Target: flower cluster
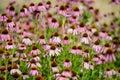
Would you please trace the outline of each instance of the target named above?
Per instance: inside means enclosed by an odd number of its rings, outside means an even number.
[[[88,79],[93,80],[97,80],[97,78],[91,78],[91,76],[95,75],[97,70],[99,78],[104,79],[100,76],[104,76],[105,80],[109,77],[111,80],[113,75],[120,76],[120,70],[117,71],[113,66],[109,64],[117,64],[118,57],[120,50],[120,40],[118,36],[120,28],[117,26],[115,22],[111,22],[110,27],[105,23],[104,24],[100,23],[101,16],[98,9],[94,9],[93,5],[94,1],[92,0],[57,0],[57,2],[49,0],[50,1],[46,1],[40,2],[37,4],[31,2],[29,6],[25,5],[21,6],[17,12],[16,9],[16,1],[11,1],[7,8],[5,10],[0,16],[0,80],[8,79],[15,80],[13,79],[27,80],[25,79],[34,80],[79,80],[83,79],[86,80]],[[120,2],[119,0],[112,0],[115,4],[119,4]],[[90,77],[85,78],[87,74]]]

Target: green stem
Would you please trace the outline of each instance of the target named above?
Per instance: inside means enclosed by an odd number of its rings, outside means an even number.
[[[62,26],[62,30],[63,32],[62,33],[64,38],[65,28],[64,30],[66,18],[63,18]]]

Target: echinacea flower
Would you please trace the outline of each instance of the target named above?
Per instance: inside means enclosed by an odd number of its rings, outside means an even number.
[[[7,29],[3,29],[2,34],[0,34],[2,42],[3,41],[7,41],[11,39],[10,35],[9,34]]]
[[[95,25],[98,26],[99,26],[100,23],[98,18],[95,18]]]
[[[56,47],[56,52],[57,50],[60,54],[61,51],[63,51],[62,45],[61,44],[57,44]]]
[[[36,10],[36,7],[34,3],[31,3],[29,7],[29,11],[32,12]]]
[[[52,7],[51,3],[52,5],[51,1],[47,1],[45,7],[47,8],[45,9],[50,9]]]
[[[15,9],[12,5],[9,9],[9,14],[10,16],[14,16],[15,14]]]
[[[105,72],[104,72],[107,77],[111,77],[116,74],[116,71],[107,67]]]
[[[50,23],[52,20],[52,14],[50,13],[47,14],[48,22]]]
[[[78,46],[76,52],[78,54],[82,55],[83,51],[82,53],[82,46]]]
[[[40,2],[37,7],[37,10],[45,12],[46,10],[45,5],[41,2]]]
[[[97,30],[96,26],[97,25],[93,24],[92,23],[91,28],[92,33],[96,32]]]
[[[39,60],[40,62],[40,56],[39,58],[38,54],[32,54],[34,60],[38,62]]]
[[[28,58],[26,57],[21,57],[20,60],[24,62],[27,62],[28,60]]]
[[[59,52],[54,45],[51,45],[50,50],[49,48],[48,53],[50,56],[54,56],[57,55],[58,57],[59,53]]]
[[[1,15],[0,18],[0,22],[4,22],[7,21],[8,18],[6,14],[5,13]]]
[[[89,48],[85,48],[87,49],[84,49],[83,56],[86,58],[90,56],[89,53]]]
[[[72,11],[73,15],[80,17],[81,15],[78,7],[74,8],[74,9],[73,13]]]
[[[64,64],[65,67],[69,67],[72,66],[72,62],[68,59],[65,59]]]
[[[21,44],[19,47],[19,50],[26,50],[26,48],[25,44]]]
[[[70,79],[62,75],[57,77],[56,76],[56,80],[68,80]]]
[[[17,65],[14,65],[11,70],[10,73],[14,78],[18,78],[22,73],[19,69]]]
[[[72,73],[68,67],[67,67],[62,71],[61,75],[63,75],[63,76],[71,78],[72,77]]]
[[[53,18],[49,24],[50,26],[50,28],[54,29],[59,27],[59,23],[57,22],[56,18]]]
[[[55,44],[59,44],[61,42],[61,38],[60,38],[58,33],[55,33],[53,36],[52,43]]]
[[[45,35],[41,35],[38,41],[38,43],[43,44],[47,43],[46,42],[44,36]]]
[[[72,23],[73,24],[79,24],[79,22],[77,16],[70,16],[68,17],[69,19]]]
[[[70,79],[74,80],[78,80],[79,78],[79,77],[75,71],[72,71],[72,78]]]
[[[81,36],[80,42],[86,44],[90,44],[90,38],[88,34],[87,33],[83,33],[82,38]]]
[[[2,73],[6,72],[6,67],[4,66],[0,66],[0,73]]]
[[[89,60],[90,59],[86,58],[83,63],[84,68],[86,69],[90,69],[90,66],[89,68],[90,64],[89,66]]]
[[[22,7],[24,10],[25,16],[29,16],[30,14],[30,13],[27,6],[25,5],[22,6]]]
[[[102,51],[102,46],[100,45],[100,41],[98,40],[97,39],[94,43],[93,48],[97,54],[102,52],[103,50]]]
[[[102,64],[103,61],[102,60],[99,56],[95,54],[95,57],[91,60],[97,63],[96,64],[100,65],[98,64]]]
[[[34,11],[33,12],[33,18],[38,19],[39,19],[40,15],[40,11],[36,10]]]
[[[117,5],[120,4],[120,1],[118,0],[111,0],[111,2],[109,2],[113,5]]]
[[[112,37],[110,33],[108,33],[106,37],[106,40],[110,40],[111,42],[112,38]]]
[[[92,62],[90,62],[88,58],[85,58],[84,63],[83,61],[83,65],[85,69],[89,69],[94,70],[94,66]]]
[[[33,65],[31,67],[30,73],[33,77],[34,76],[38,75],[37,66]]]
[[[16,25],[15,24],[11,19],[7,19],[7,21],[6,25],[8,29],[12,30],[14,28],[12,27]]]
[[[119,42],[120,42],[118,37],[113,37],[112,40],[112,47],[116,49],[114,50],[118,50],[119,48]]]
[[[56,72],[54,72],[53,77],[57,78],[58,77],[60,76],[60,73]]]
[[[34,65],[38,67],[41,67],[41,64],[33,58],[32,59],[31,57],[30,62],[27,63],[27,67],[30,67]]]
[[[106,58],[106,60],[105,58],[106,62],[110,62],[108,61],[113,62],[111,61],[116,61],[116,58],[112,48],[108,48],[105,53],[106,55],[105,54]]]
[[[14,49],[15,47],[14,43],[10,42],[8,42],[5,47],[7,49]]]
[[[9,51],[5,51],[3,55],[2,54],[2,59],[5,60],[7,58],[12,58],[12,56]]]
[[[77,48],[76,46],[73,46],[71,50],[70,48],[70,53],[75,54],[76,54]]]
[[[109,43],[105,43],[104,46],[103,54],[104,53],[105,53],[108,48],[111,48],[111,45]]]
[[[70,42],[69,38],[66,36],[65,36],[63,40],[62,39],[63,44],[69,44]]]
[[[45,51],[48,51],[50,48],[50,44],[43,44],[42,47]]]
[[[79,33],[82,33],[86,31],[86,28],[83,22],[82,22],[78,25],[77,30]]]
[[[28,74],[25,72],[23,72],[22,75],[23,80],[25,80],[29,78]]]
[[[52,71],[55,72],[59,72],[59,69],[57,64],[56,61],[53,61],[51,67]]]
[[[97,31],[95,31],[92,36],[92,39],[95,41],[99,39],[99,32]]]
[[[25,15],[25,9],[23,7],[20,11],[20,17],[24,17]]]
[[[24,44],[28,45],[32,45],[33,44],[33,40],[32,42],[27,36],[25,36],[22,41]]]
[[[61,15],[66,16],[66,12],[65,5],[64,7],[63,5],[59,7],[58,13]]]
[[[35,46],[33,46],[31,51],[30,54],[33,55],[31,54],[36,54],[37,55],[41,53],[41,51]]]
[[[38,74],[35,79],[38,80],[45,80],[45,78],[39,74]]]
[[[107,34],[105,30],[106,29],[102,29],[100,33],[100,37],[104,39],[106,38]]]
[[[94,8],[93,7],[89,7],[89,11],[93,14],[94,12]]]
[[[78,34],[77,27],[76,29],[74,25],[71,25],[73,26],[69,26],[71,27],[67,29],[67,34],[71,34],[76,35]]]

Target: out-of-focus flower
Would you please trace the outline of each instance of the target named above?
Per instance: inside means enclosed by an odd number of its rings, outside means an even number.
[[[71,34],[76,35],[78,34],[78,32],[74,25],[71,26],[71,27],[67,29],[67,34]]]
[[[68,67],[67,67],[62,71],[61,75],[63,75],[63,76],[71,78],[72,77],[72,73]]]
[[[34,54],[37,55],[38,55],[42,52],[35,46],[33,46],[31,51],[30,54],[30,55]]]
[[[57,22],[56,18],[52,18],[51,22],[49,23],[50,27],[50,28],[54,29],[59,27],[59,23]]]
[[[19,69],[18,65],[14,65],[11,70],[10,73],[14,78],[16,78],[20,77],[20,76],[22,73]]]
[[[25,80],[29,78],[28,74],[25,72],[23,72],[22,75],[23,80]]]
[[[47,43],[46,42],[44,36],[45,35],[41,35],[39,39],[38,38],[38,43],[43,44]]]
[[[0,34],[2,42],[3,41],[7,41],[11,39],[10,35],[9,34],[7,29],[3,29],[2,34]]]
[[[30,62],[27,63],[27,67],[30,67],[34,65],[38,67],[41,67],[41,64],[33,58],[32,59],[31,57]]]
[[[78,32],[81,33],[85,32],[86,31],[86,27],[85,27],[84,23],[81,22],[78,26],[77,29]]]
[[[9,15],[12,16],[16,15],[15,14],[15,8],[12,6],[11,5],[9,9],[8,12],[9,10]]]
[[[90,38],[87,33],[83,33],[83,34],[80,40],[81,43],[90,44]]]
[[[56,61],[53,61],[51,67],[52,71],[55,72],[59,72],[59,69],[57,64]]]
[[[82,55],[83,51],[82,53],[82,46],[78,46],[76,52],[78,54]]]
[[[70,79],[62,75],[60,76],[59,76],[55,79],[58,80],[68,80]]]
[[[15,47],[14,43],[12,43],[11,41],[7,43],[5,47],[7,49],[14,49]]]
[[[72,13],[73,13],[73,15],[80,17],[81,15],[78,7],[77,7],[75,8],[74,9]]]
[[[93,48],[97,54],[102,52],[103,50],[102,51],[102,46],[100,45],[100,41],[98,40],[96,40],[93,45]]]
[[[61,15],[66,16],[66,11],[65,6],[61,5],[59,8],[58,13]]]
[[[116,71],[112,69],[110,71],[110,68],[106,68],[106,71],[104,72],[107,77],[111,77],[116,74]]]
[[[70,53],[75,54],[77,53],[77,47],[75,46],[73,46],[71,50],[70,48]]]
[[[62,39],[63,44],[69,44],[70,42],[70,41],[66,35],[63,40]]]
[[[31,3],[29,7],[29,11],[32,12],[36,10],[36,7],[34,3]]]
[[[105,57],[106,57],[105,61],[108,62],[116,61],[116,58],[112,48],[108,48],[105,53]]]
[[[24,44],[28,45],[32,45],[33,44],[33,40],[32,42],[27,36],[25,36],[22,41]]]
[[[7,21],[6,25],[8,29],[12,30],[14,28],[12,27],[16,25],[14,23],[11,19],[7,19]]]
[[[53,45],[52,44],[49,50],[48,49],[48,53],[50,56],[54,56],[57,55],[58,56],[60,52],[59,53],[59,49],[58,51],[57,48]]]
[[[38,74],[35,79],[38,80],[45,80],[45,78],[39,74]]]
[[[65,67],[69,67],[72,66],[72,62],[68,59],[65,59],[64,64]]]
[[[45,5],[41,2],[40,2],[37,7],[37,10],[45,12],[46,10]]]
[[[6,14],[5,13],[1,15],[0,18],[0,22],[4,22],[7,21],[8,18]]]
[[[30,73],[33,77],[34,76],[38,75],[37,66],[33,65],[31,67]]]

